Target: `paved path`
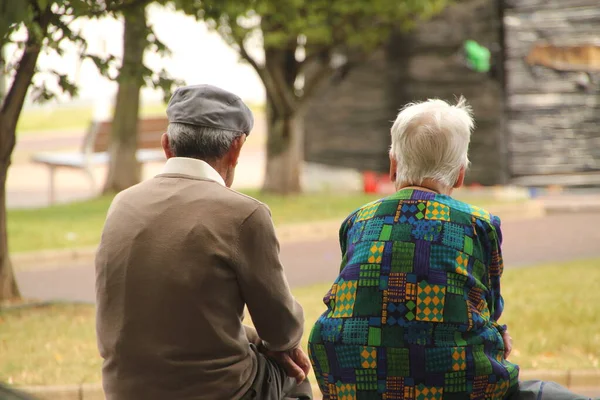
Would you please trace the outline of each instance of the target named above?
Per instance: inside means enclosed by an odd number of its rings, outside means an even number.
[[[504,260],[507,268],[520,267],[539,263],[600,257],[600,213],[590,214],[556,214],[544,218],[519,221],[507,221],[504,225]],[[69,266],[26,270],[17,272],[17,277],[24,296],[46,300],[55,299],[82,301],[94,301],[94,271],[90,262],[81,262]],[[332,282],[339,269],[340,257],[337,239],[320,239],[315,241],[307,241],[292,243],[284,243],[280,252],[291,286],[297,287],[324,282]]]

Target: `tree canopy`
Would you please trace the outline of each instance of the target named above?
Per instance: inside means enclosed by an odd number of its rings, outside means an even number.
[[[268,129],[266,179],[263,189],[274,192],[289,193],[300,191],[300,174],[303,146],[301,120],[307,104],[325,81],[335,75],[342,77],[355,65],[367,59],[372,52],[387,42],[392,31],[409,29],[443,10],[453,0],[292,0],[288,1],[270,0],[174,0],[176,6],[197,18],[205,21],[254,68],[265,86],[267,97],[267,123]],[[262,50],[262,54],[253,54],[251,48],[257,46]]]

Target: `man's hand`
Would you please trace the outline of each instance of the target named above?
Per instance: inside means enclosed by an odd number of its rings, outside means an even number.
[[[512,338],[508,332],[508,330],[505,330],[502,334],[505,349],[504,352],[504,358],[507,360],[512,350]]]
[[[310,370],[311,366],[310,359],[303,350],[299,347],[298,347],[290,351],[290,356],[296,365],[301,368],[304,373],[306,379],[306,376]]]
[[[265,351],[264,354],[268,357],[276,361],[285,371],[288,376],[294,378],[298,384],[302,383],[306,378],[307,375],[310,370],[310,361],[308,357],[300,347],[284,352]]]

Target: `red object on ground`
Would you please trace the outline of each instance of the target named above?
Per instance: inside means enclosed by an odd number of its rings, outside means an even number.
[[[377,193],[378,185],[378,178],[376,173],[371,171],[368,171],[363,173],[363,177],[364,193],[372,194],[373,193]]]
[[[375,172],[371,171],[365,171],[363,175],[364,193],[369,194],[392,194],[395,190],[388,174],[384,173],[379,174]]]

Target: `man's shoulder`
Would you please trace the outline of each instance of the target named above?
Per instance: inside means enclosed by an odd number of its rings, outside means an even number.
[[[115,194],[113,198],[111,203],[111,207],[124,200],[128,200],[144,194],[145,190],[148,185],[149,181],[142,181],[119,192]]]
[[[260,201],[248,195],[227,187],[220,185],[218,193],[225,200],[230,204],[241,210],[245,210],[251,213],[258,208],[264,207],[268,209],[267,205]]]
[[[262,202],[244,193],[238,191],[219,184],[216,185],[215,193],[219,196],[225,198],[229,201],[233,202],[250,207],[254,207],[264,205]]]
[[[250,196],[227,187],[217,182],[209,180],[204,180],[184,179],[181,185],[176,186],[178,194],[177,199],[191,206],[202,203],[205,206],[210,203],[210,209],[218,213],[220,209],[225,208],[231,211],[236,211],[228,215],[235,215],[243,220],[260,208],[269,209],[266,205],[260,201]],[[164,197],[162,182],[158,179],[150,179],[131,187],[117,194],[113,201],[113,205],[120,203],[143,202],[147,197],[157,193],[161,193],[161,197]]]
[[[248,195],[232,189],[213,181],[196,181],[211,185],[210,194],[211,200],[215,202],[216,205],[220,205],[236,211],[235,214],[236,214],[244,219],[251,215],[258,209],[266,209],[270,213],[268,206],[262,202]],[[204,191],[206,189],[203,188],[200,190]]]

